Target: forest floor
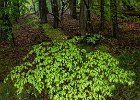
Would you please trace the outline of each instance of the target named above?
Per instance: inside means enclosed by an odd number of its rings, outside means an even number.
[[[5,40],[0,42],[0,95],[0,100],[21,100],[21,99],[25,100],[29,100],[30,97],[25,96],[21,94],[20,96],[16,96],[14,87],[11,87],[11,83],[8,83],[4,84],[3,81],[6,76],[10,71],[12,68],[23,63],[22,58],[29,52],[32,47],[32,45],[34,45],[38,44],[42,42],[49,42],[55,40],[64,40],[69,38],[70,37],[81,34],[80,33],[79,25],[79,21],[66,16],[65,17],[63,24],[63,30],[59,29],[53,29],[50,25],[46,24],[40,26],[38,17],[34,15],[25,18],[21,18],[18,23],[17,22],[14,26],[14,31],[13,29],[15,45],[14,47],[10,47],[10,41]],[[114,92],[114,96],[109,100],[140,100],[140,19],[136,20],[136,21],[120,19],[119,21],[120,37],[118,40],[110,37],[110,27],[106,27],[103,33],[100,33],[106,37],[100,42],[102,43],[98,44],[96,48],[98,48],[104,51],[106,51],[110,53],[120,61],[120,67],[124,68],[126,70],[131,70],[135,72],[135,83],[132,87],[124,86],[118,87],[118,89]],[[98,20],[97,16],[92,18],[93,22],[93,26],[94,32],[92,33],[98,33],[99,30],[97,26],[99,26],[97,20]],[[52,21],[50,18],[49,22],[51,25]],[[109,26],[111,25],[106,25]]]

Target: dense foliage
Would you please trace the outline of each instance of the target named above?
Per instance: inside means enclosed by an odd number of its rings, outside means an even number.
[[[48,93],[51,100],[60,100],[60,99],[64,100],[74,99],[76,100],[81,99],[85,99],[92,100],[93,98],[96,100],[101,100],[106,98],[106,96],[112,96],[112,93],[114,89],[115,91],[116,84],[126,84],[130,85],[133,84],[132,76],[135,74],[129,71],[126,71],[118,67],[118,61],[108,53],[97,50],[92,52],[88,52],[84,49],[79,49],[76,45],[77,43],[83,39],[83,38],[78,37],[74,37],[74,38],[62,42],[55,41],[52,43],[44,43],[37,45],[33,46],[33,48],[25,58],[25,63],[19,66],[16,66],[11,72],[7,79],[11,79],[14,83],[14,85],[17,89],[17,94],[21,93],[24,88],[27,84],[32,86],[40,93],[44,90],[42,89],[47,89],[47,93]],[[33,61],[29,61],[30,57],[30,56],[34,56],[35,59]]]
[[[103,38],[102,36],[97,34],[94,34],[86,38],[87,43],[97,44],[96,43],[97,41]]]

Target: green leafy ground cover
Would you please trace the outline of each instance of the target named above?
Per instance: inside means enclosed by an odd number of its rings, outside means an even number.
[[[113,100],[140,100],[140,80],[139,76],[140,68],[140,49],[131,47],[122,47],[115,44],[111,46],[101,41],[97,42],[95,37],[91,37],[87,39],[87,43],[79,42],[79,38],[68,39],[67,41],[67,36],[63,35],[63,33],[58,29],[54,29],[46,24],[43,25],[44,32],[47,36],[53,40],[53,42],[45,42],[41,44],[37,45],[20,47],[5,49],[0,48],[0,68],[1,66],[0,75],[1,79],[0,84],[0,100],[24,100],[22,99],[31,100],[41,100],[42,95],[38,95],[42,90],[48,93],[49,99],[57,100],[61,99],[64,100],[73,98],[74,99],[82,99],[84,98],[90,100],[93,98],[96,100],[110,99]],[[22,60],[26,55],[31,48],[30,55],[36,54],[35,59],[32,63],[28,60]],[[11,77],[8,78],[14,81],[7,81],[7,83],[3,83],[3,80],[6,75],[9,74],[12,69],[16,69],[11,72]],[[88,41],[93,42],[93,45],[87,45]],[[17,55],[11,56],[11,55],[18,53]],[[17,95],[16,91],[21,94]],[[31,84],[25,84],[29,82]],[[35,64],[35,66],[31,65]],[[114,79],[111,78],[114,77]]]

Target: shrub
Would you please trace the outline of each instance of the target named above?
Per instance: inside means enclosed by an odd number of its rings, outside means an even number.
[[[95,44],[95,43],[103,38],[103,36],[98,34],[92,34],[94,35],[90,35],[89,37],[86,37],[86,42],[91,44]]]
[[[121,69],[117,66],[119,62],[108,53],[102,52],[98,50],[92,52],[88,52],[84,49],[79,49],[76,45],[76,43],[82,38],[76,37],[75,37],[71,39],[63,42],[59,42],[47,43],[34,46],[33,45],[33,50],[30,51],[28,56],[25,59],[25,60],[29,58],[34,54],[35,58],[33,62],[26,61],[24,64],[15,67],[7,78],[13,80],[17,89],[17,93],[21,93],[24,88],[25,84],[31,84],[40,94],[43,89],[47,89],[47,91],[51,100],[67,100],[72,99],[76,100],[80,99],[93,100],[91,99],[100,100],[105,99],[106,96],[111,96],[112,92],[115,88],[115,84],[126,83],[130,85],[133,84],[132,76],[135,74],[131,72]]]

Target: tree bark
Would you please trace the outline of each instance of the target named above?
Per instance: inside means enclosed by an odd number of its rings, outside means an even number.
[[[91,15],[90,10],[90,5],[91,1],[89,0],[81,0],[80,5],[80,26],[81,34],[85,35],[84,34],[84,32],[87,31],[88,33],[92,31],[91,18],[90,19]]]
[[[41,23],[47,23],[48,22],[47,19],[47,13],[46,0],[39,0],[39,7],[40,15]]]
[[[70,0],[70,14],[72,17],[72,18],[76,19],[77,18],[76,11],[76,0]]]
[[[86,27],[87,18],[86,13],[86,7],[83,0],[81,0],[80,5],[80,31],[81,35],[85,35]]]
[[[8,35],[8,33],[12,31],[12,24],[9,17],[8,13],[5,12],[5,10],[3,10],[3,16],[2,14],[3,19],[2,17],[3,22],[3,26],[4,26],[6,27],[2,30],[5,31],[2,33],[4,33],[2,37],[5,39],[7,39]],[[8,3],[7,0],[5,0],[4,3],[4,7],[2,8],[7,8]]]
[[[101,16],[100,21],[101,22],[100,26],[100,30],[103,31],[104,27],[105,18],[104,13],[104,6],[105,2],[106,1],[102,0],[100,2],[100,11],[101,15],[99,16]]]
[[[52,0],[52,10],[54,17],[53,24],[53,28],[58,28],[59,22],[59,15],[58,8],[58,4],[57,0]]]
[[[4,10],[3,12],[4,6],[4,1],[0,1],[0,11],[1,9],[0,16],[0,39],[3,38],[4,32],[3,27],[4,23],[3,25],[4,14]]]
[[[115,0],[110,0],[110,6],[111,12],[112,26],[112,33],[114,34],[112,34],[114,38],[118,38],[119,34],[118,28],[117,17],[117,1]]]

